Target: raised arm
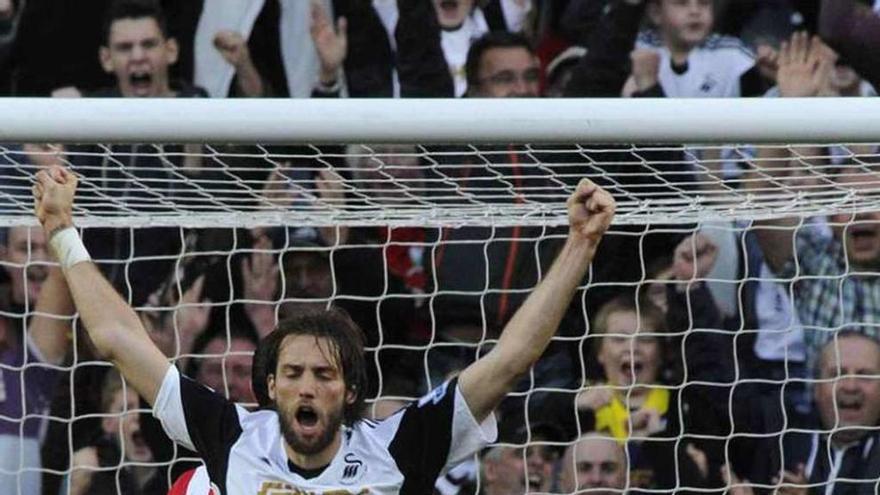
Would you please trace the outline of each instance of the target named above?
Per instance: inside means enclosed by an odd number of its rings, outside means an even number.
[[[144,399],[153,405],[169,365],[168,361],[149,338],[132,308],[124,301],[91,261],[73,225],[72,210],[77,180],[72,173],[62,167],[54,166],[37,174],[33,190],[36,214],[46,233],[52,253],[61,265],[67,285],[82,322],[100,355],[112,361],[126,379]]]
[[[610,194],[584,178],[567,202],[570,229],[567,240],[544,279],[529,296],[504,329],[497,344],[490,353],[464,370],[459,379],[460,390],[472,413],[479,422],[485,419],[512,388],[520,376],[528,371],[543,353],[555,333],[578,286],[582,282],[602,237],[613,219],[616,203]]]
[[[810,39],[805,33],[795,33],[789,42],[784,42],[779,51],[777,81],[781,97],[812,97],[820,95],[827,86],[834,60],[833,53],[817,38]],[[810,183],[809,173],[810,156],[818,156],[822,153],[814,147],[777,147],[760,147],[756,155],[760,169],[754,167],[750,173],[749,187],[755,191],[767,192],[784,185],[789,189],[799,189]],[[782,218],[757,222],[755,233],[768,266],[775,272],[779,272],[794,255],[794,228],[800,221],[796,218]]]

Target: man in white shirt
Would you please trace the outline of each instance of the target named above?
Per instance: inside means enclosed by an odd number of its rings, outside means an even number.
[[[77,178],[65,168],[53,167],[38,174],[34,190],[36,213],[48,237],[51,251],[61,266],[80,316],[98,353],[112,361],[129,383],[150,405],[171,439],[198,452],[213,483],[225,494],[324,492],[339,493],[430,493],[438,475],[495,439],[496,427],[492,411],[545,350],[614,216],[615,203],[610,194],[584,179],[568,200],[570,233],[552,268],[509,322],[492,351],[414,404],[380,422],[358,419],[366,388],[366,369],[361,331],[343,311],[307,312],[285,321],[261,343],[256,355],[266,355],[266,389],[272,408],[251,413],[180,374],[150,340],[135,313],[96,269],[72,225],[72,210]]]

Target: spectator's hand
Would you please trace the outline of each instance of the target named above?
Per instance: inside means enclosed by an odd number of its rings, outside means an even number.
[[[616,203],[612,196],[606,191],[588,179],[582,179],[574,192],[567,201],[567,205],[570,229],[569,237],[588,242],[595,247],[611,224],[615,213]]]
[[[781,482],[777,477],[773,481],[774,484],[780,485],[776,492],[779,495],[807,495],[808,491],[808,480],[805,473],[805,467],[802,463],[798,468],[797,472],[793,473],[789,471],[784,471]]]
[[[250,53],[246,39],[240,33],[229,30],[222,30],[215,34],[213,41],[215,47],[227,62],[237,69],[239,69],[251,63]]]
[[[333,207],[340,208],[344,207],[345,201],[345,190],[343,186],[343,178],[333,170],[327,169],[319,171],[315,181],[318,193],[322,201]],[[342,226],[334,227],[323,227],[319,229],[320,234],[325,244],[329,246],[343,244],[347,243],[349,231],[348,227]]]
[[[611,402],[613,395],[612,390],[606,387],[598,386],[592,386],[579,392],[576,398],[576,406],[578,410],[585,410],[596,411],[607,405]]]
[[[770,45],[762,44],[757,47],[756,65],[763,76],[770,80],[776,81],[777,77],[779,58],[779,51]]]
[[[817,96],[828,86],[834,64],[833,58],[829,54],[828,48],[816,36],[811,40],[805,32],[799,32],[794,34],[789,42],[783,42],[780,49],[778,66],[777,81],[782,97],[810,97]]]
[[[311,36],[321,63],[321,83],[328,85],[335,83],[338,77],[339,71],[347,55],[347,21],[345,17],[339,17],[335,29],[329,15],[320,3],[313,1],[311,7]]]
[[[96,447],[85,447],[75,452],[71,460],[72,470],[70,477],[70,495],[84,495],[90,492],[92,478],[96,469],[100,466]]]
[[[178,331],[178,337],[180,344],[179,354],[188,354],[191,350],[196,337],[202,333],[208,325],[211,311],[210,300],[202,298],[205,276],[201,274],[184,293],[179,302],[178,306],[174,312],[174,329]]]
[[[35,213],[47,234],[51,234],[60,229],[73,225],[72,218],[72,210],[74,197],[77,185],[77,179],[75,175],[63,167],[57,166],[52,166],[47,169],[39,171],[36,175],[36,181],[32,190],[35,202]]]
[[[242,259],[241,272],[244,298],[251,301],[262,301],[245,303],[245,311],[261,338],[271,332],[275,326],[275,312],[273,307],[268,303],[274,300],[278,289],[280,268],[271,252],[272,244],[270,239],[262,230],[258,230],[254,236],[256,240],[252,246],[258,251],[251,254],[250,259],[246,257]]]
[[[691,443],[687,443],[685,450],[686,454],[691,458],[701,475],[703,479],[707,479],[709,472],[709,462],[708,457],[705,452],[704,452]]]
[[[737,475],[726,466],[721,467],[721,475],[728,489],[726,493],[728,495],[754,495],[754,491],[749,484],[749,480],[737,478]]]
[[[654,434],[658,433],[663,430],[663,426],[660,413],[654,409],[646,408],[642,408],[631,414],[630,418],[632,429],[631,435],[634,437],[645,438]]]
[[[638,91],[645,91],[657,85],[659,80],[660,54],[656,51],[652,49],[635,49],[630,55],[632,66],[632,77]]]
[[[685,237],[674,250],[673,271],[674,278],[681,281],[689,281],[695,279],[704,279],[712,269],[717,259],[717,246],[705,235],[697,233],[692,236]]]
[[[242,259],[241,268],[241,273],[243,285],[243,294],[245,299],[255,301],[274,301],[278,286],[278,277],[280,269],[271,250],[272,246],[271,240],[266,236],[262,236],[255,241],[253,247],[257,251]]]

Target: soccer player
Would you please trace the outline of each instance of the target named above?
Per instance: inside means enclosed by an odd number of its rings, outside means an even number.
[[[494,440],[497,431],[492,411],[545,350],[613,217],[616,205],[610,194],[584,179],[567,202],[570,229],[568,237],[552,268],[507,325],[493,351],[417,402],[381,422],[358,419],[367,386],[361,332],[342,311],[307,312],[283,322],[261,342],[256,354],[267,361],[255,367],[255,379],[264,380],[271,409],[251,413],[180,374],[151,342],[134,313],[93,265],[72,224],[72,210],[77,178],[65,168],[55,167],[39,172],[33,189],[36,214],[49,238],[50,249],[61,265],[77,310],[98,352],[113,362],[129,383],[149,404],[169,435],[179,443],[197,451],[205,463],[210,478],[221,493],[250,495],[256,493],[430,493],[438,474]]]

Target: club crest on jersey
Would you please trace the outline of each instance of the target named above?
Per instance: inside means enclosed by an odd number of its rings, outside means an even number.
[[[704,93],[709,93],[716,87],[718,83],[714,77],[710,74],[706,76],[706,77],[700,87],[700,91]]]
[[[363,461],[359,459],[354,453],[349,453],[344,456],[345,465],[343,469],[343,473],[340,481],[345,484],[353,484],[362,478],[366,472],[367,468]]]
[[[445,382],[445,383],[435,388],[432,392],[425,396],[421,398],[418,404],[418,407],[422,407],[429,402],[436,404],[440,402],[446,394],[449,382]]]

